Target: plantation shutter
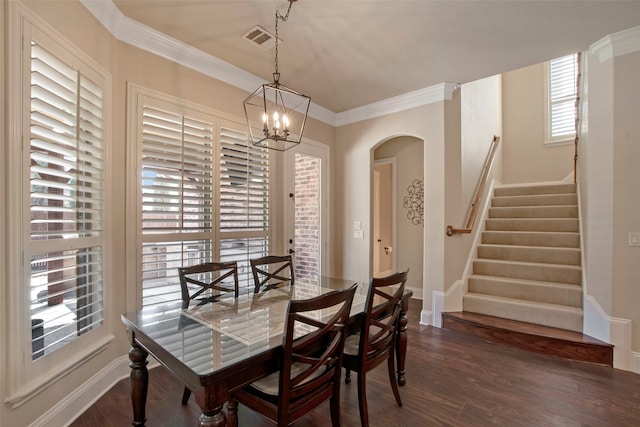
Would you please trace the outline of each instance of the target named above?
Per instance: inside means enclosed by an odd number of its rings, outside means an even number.
[[[213,184],[213,120],[196,113],[183,112],[148,102],[142,108],[141,208],[142,212],[141,225],[143,243],[142,260],[143,306],[181,299],[177,268],[212,261]]]
[[[549,79],[550,83],[549,87],[550,107],[550,135],[552,140],[557,138],[568,137],[575,135],[575,105],[577,94],[577,75],[578,71],[577,58],[576,54],[566,56],[551,60],[549,66]]]
[[[253,280],[250,270],[249,259],[267,255],[269,248],[269,153],[267,149],[249,144],[247,132],[221,126],[220,131],[220,215],[219,223],[220,239],[220,261],[238,261],[241,286],[253,286]]]
[[[87,69],[67,64],[45,46],[32,40],[30,63],[30,123],[29,144],[30,170],[30,227],[29,252],[32,359],[36,359],[61,347],[103,323],[103,249],[102,244],[104,196],[103,191],[104,168],[103,147],[103,114],[101,77]]]

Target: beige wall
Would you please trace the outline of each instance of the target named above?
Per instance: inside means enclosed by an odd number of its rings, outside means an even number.
[[[574,148],[572,144],[557,146],[545,146],[544,113],[544,64],[538,64],[502,74],[503,141],[503,184],[512,184],[562,180],[572,173]]]
[[[462,84],[461,89],[461,127],[462,197],[463,208],[468,210],[473,200],[479,178],[482,174],[484,164],[494,136],[502,137],[502,76],[498,75],[473,82]],[[495,178],[502,181],[502,164],[495,159],[492,167]],[[502,144],[498,146],[502,148]]]
[[[446,131],[448,136],[446,151],[447,160],[446,181],[447,207],[446,224],[456,228],[465,228],[477,186],[483,171],[484,163],[494,135],[501,136],[502,131],[501,84],[500,75],[461,85],[459,104],[450,103]],[[445,291],[462,280],[473,240],[473,234],[458,234],[445,238],[447,243],[445,274]],[[487,192],[492,179],[501,180],[502,166],[501,161],[502,145],[499,145],[485,190]],[[477,218],[473,227],[476,231],[483,226]],[[447,310],[455,309],[448,305]],[[459,113],[454,112],[459,108]]]
[[[339,127],[336,132],[336,145],[333,157],[335,169],[332,208],[332,240],[333,274],[358,280],[368,280],[371,272],[371,235],[371,175],[374,148],[387,140],[401,136],[411,136],[422,140],[424,145],[423,167],[425,187],[425,209],[424,250],[423,307],[431,307],[431,290],[443,290],[444,284],[443,266],[444,262],[444,184],[445,104],[450,101],[443,101],[404,111]],[[365,232],[363,239],[354,239],[353,234],[353,221],[360,221]],[[412,282],[422,272],[412,271]]]

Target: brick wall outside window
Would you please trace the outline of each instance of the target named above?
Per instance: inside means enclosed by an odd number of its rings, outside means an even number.
[[[296,278],[312,278],[320,273],[319,247],[320,241],[320,159],[302,154],[296,154],[295,168],[296,172],[295,192],[296,196],[295,223],[295,254]]]

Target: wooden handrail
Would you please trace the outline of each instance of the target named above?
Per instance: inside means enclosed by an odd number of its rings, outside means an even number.
[[[451,236],[457,234],[467,234],[471,233],[477,214],[479,205],[486,183],[489,174],[489,170],[494,158],[500,138],[494,134],[489,152],[488,152],[483,169],[471,207],[468,219],[465,228],[455,228],[448,224],[446,231],[447,236]]]
[[[582,110],[581,106],[582,82],[582,71],[581,52],[577,52],[577,67],[576,90],[576,97],[574,109],[575,113],[575,127],[574,150],[573,166],[574,174],[574,184],[577,183],[578,150],[580,127],[581,112]]]

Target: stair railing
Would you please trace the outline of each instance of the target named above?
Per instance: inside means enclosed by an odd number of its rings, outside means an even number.
[[[486,158],[473,201],[472,202],[465,228],[455,228],[448,224],[446,231],[447,236],[452,236],[456,234],[468,234],[472,232],[473,226],[477,215],[478,209],[489,174],[489,171],[494,159],[498,144],[501,139],[494,134],[489,151]]]
[[[577,64],[576,93],[577,94],[575,102],[575,128],[574,151],[573,167],[574,173],[574,184],[577,183],[578,148],[580,130],[581,128],[580,122],[582,111],[581,97],[583,88],[582,73],[582,57],[581,52],[577,52]]]

